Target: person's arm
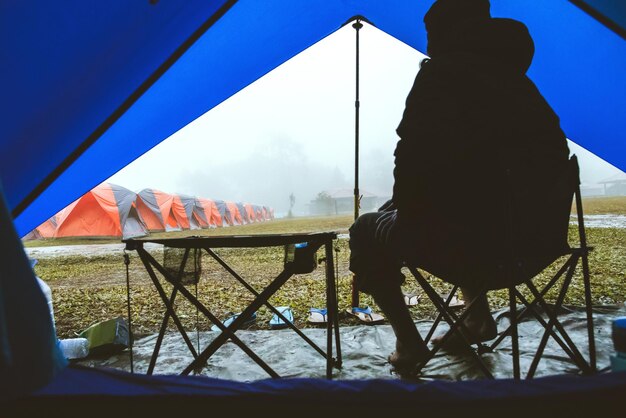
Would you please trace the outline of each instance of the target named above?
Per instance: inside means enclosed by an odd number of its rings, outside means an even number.
[[[396,208],[393,202],[393,199],[389,199],[382,205],[378,208],[379,213],[380,212],[382,212],[389,211],[397,209]]]
[[[450,139],[454,137],[454,122],[458,117],[458,104],[454,99],[453,88],[443,66],[431,60],[423,65],[407,98],[402,120],[397,130],[399,140],[394,153],[395,159],[393,197],[394,206],[401,212],[414,212],[422,200],[428,196],[428,191],[433,182],[439,181],[450,154],[454,152],[455,144],[450,144]]]
[[[430,173],[432,165],[429,160],[438,152],[439,143],[430,142],[435,136],[431,130],[438,125],[437,121],[445,111],[440,103],[445,97],[436,73],[430,71],[429,64],[418,73],[413,86],[407,98],[403,118],[396,132],[400,137],[394,153],[395,159],[393,195],[391,200],[386,203],[378,210],[384,212],[377,220],[376,239],[384,243],[388,242],[401,226],[401,214],[411,214],[403,216],[408,220],[416,210],[425,193],[423,191],[428,186]]]

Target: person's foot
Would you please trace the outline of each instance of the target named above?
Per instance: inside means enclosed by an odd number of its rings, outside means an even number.
[[[404,345],[398,340],[396,342],[396,350],[389,355],[388,359],[389,363],[393,366],[394,370],[401,374],[405,373],[409,373],[416,368],[417,365],[428,357],[429,351],[427,347],[423,344],[418,344],[408,347]]]
[[[455,333],[448,337],[443,346],[442,349],[448,351],[459,351],[467,348],[466,339],[472,344],[477,344],[494,339],[497,335],[497,325],[493,318],[490,315],[485,317],[481,320],[470,320],[466,319],[464,322],[465,326],[469,332],[469,335],[460,328],[457,328]],[[432,343],[435,347],[441,345],[443,339],[446,334],[443,334],[432,339]],[[465,339],[462,337],[461,332],[465,335]]]

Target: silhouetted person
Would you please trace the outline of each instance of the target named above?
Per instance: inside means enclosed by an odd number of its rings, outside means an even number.
[[[561,189],[569,153],[558,118],[525,74],[532,60],[534,44],[524,24],[510,19],[491,19],[488,0],[438,0],[424,17],[428,38],[428,59],[424,60],[406,101],[406,108],[396,134],[400,137],[395,152],[393,198],[378,212],[361,215],[350,229],[351,269],[355,274],[359,290],[371,294],[390,322],[397,338],[396,350],[388,360],[398,369],[415,366],[425,354],[427,349],[416,328],[404,301],[400,286],[405,279],[400,270],[402,260],[406,260],[447,281],[460,285],[467,302],[478,294],[477,284],[481,279],[502,276],[502,264],[513,251],[524,256],[530,247],[544,254],[555,254],[567,246],[567,224],[555,221],[564,206]],[[474,342],[495,338],[497,330],[486,298],[479,298],[472,313],[465,322],[472,334],[467,337]],[[547,257],[527,264],[525,272],[529,274],[544,268],[553,258]],[[505,216],[508,204],[516,220],[512,226]],[[450,339],[450,348],[460,343],[457,336]]]

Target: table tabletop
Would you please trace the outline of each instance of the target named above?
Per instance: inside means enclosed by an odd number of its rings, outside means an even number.
[[[214,248],[245,248],[278,246],[301,243],[323,242],[337,238],[337,232],[331,231],[324,232],[293,233],[277,234],[239,235],[207,236],[192,236],[181,238],[152,238],[148,237],[127,239],[123,240],[126,245],[127,249],[131,250],[146,243],[154,243],[176,248],[201,248],[205,247]]]

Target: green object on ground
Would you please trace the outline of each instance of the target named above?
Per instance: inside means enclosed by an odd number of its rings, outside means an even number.
[[[122,351],[130,346],[130,341],[127,323],[121,316],[116,318],[94,324],[80,333],[79,336],[85,338],[89,341],[89,356],[111,355]]]

